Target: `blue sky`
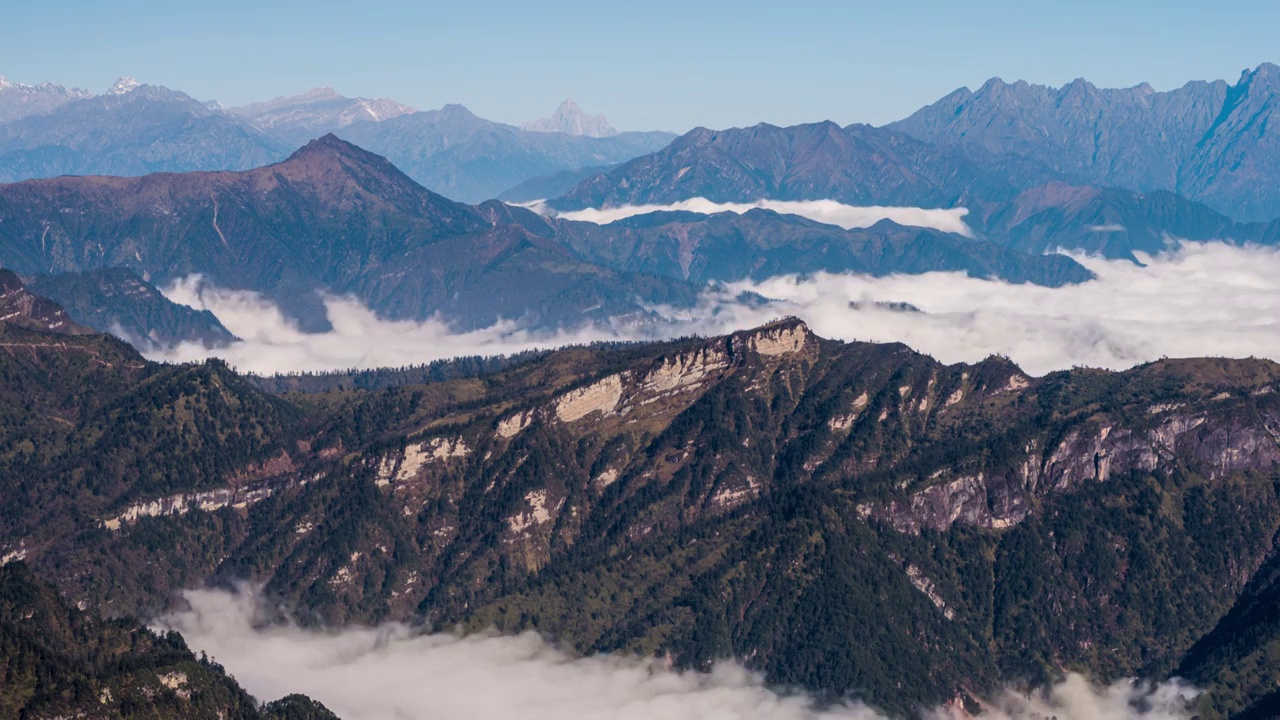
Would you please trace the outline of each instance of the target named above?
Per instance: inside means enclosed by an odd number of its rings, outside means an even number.
[[[765,121],[782,124],[821,120],[883,124],[964,85],[976,87],[991,75],[1057,85],[1082,76],[1104,86],[1130,86],[1145,80],[1164,90],[1193,79],[1237,79],[1242,69],[1280,58],[1280,3],[1243,0],[1215,3],[1147,0],[1052,2],[802,2],[710,2],[655,0],[644,2],[425,2],[165,2],[66,0],[11,3],[0,15],[0,75],[23,82],[50,81],[101,91],[120,74],[180,89],[200,98],[239,104],[327,84],[348,95],[391,97],[423,110],[458,101],[484,117],[515,123],[547,115],[563,97],[573,96],[587,111],[605,114],[617,128],[685,130],[696,125],[725,128]]]

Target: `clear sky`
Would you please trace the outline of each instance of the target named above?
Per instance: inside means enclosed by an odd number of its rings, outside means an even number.
[[[387,96],[423,110],[458,101],[483,117],[516,123],[547,115],[569,95],[589,112],[605,114],[621,130],[743,126],[762,121],[785,124],[826,119],[877,124],[896,119],[962,85],[975,88],[992,75],[1060,86],[1081,75],[1102,86],[1130,86],[1146,80],[1161,90],[1195,79],[1237,79],[1242,69],[1280,58],[1280,1],[1248,0],[1217,2],[1122,0],[935,2],[902,0],[857,2],[649,0],[645,2],[501,0],[452,2],[214,0],[202,2],[134,0],[37,2],[20,0],[0,10],[0,75],[22,82],[52,81],[101,92],[120,74],[235,105],[328,84],[346,95]]]

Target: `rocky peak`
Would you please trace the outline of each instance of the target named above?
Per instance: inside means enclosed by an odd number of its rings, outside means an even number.
[[[538,132],[557,132],[576,136],[595,137],[606,137],[617,135],[618,131],[612,128],[603,115],[588,116],[572,99],[565,99],[551,117],[523,125],[522,129]]]
[[[131,92],[141,86],[141,83],[130,77],[122,76],[109,88],[105,91],[104,95],[122,95]]]

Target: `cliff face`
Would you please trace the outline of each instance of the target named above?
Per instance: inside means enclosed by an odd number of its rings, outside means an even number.
[[[584,652],[621,650],[668,655],[688,667],[735,655],[782,683],[839,693],[855,690],[891,709],[939,702],[1056,668],[1086,670],[1101,678],[1168,674],[1232,607],[1267,557],[1279,525],[1280,367],[1266,361],[1164,361],[1123,373],[1077,370],[1033,379],[1003,358],[947,367],[898,345],[842,344],[817,338],[799,321],[789,320],[729,336],[620,347],[564,349],[480,376],[422,385],[271,398],[221,366],[65,365],[67,341],[28,333],[31,352],[0,357],[7,376],[54,386],[108,373],[78,397],[3,395],[4,448],[32,448],[0,455],[3,478],[22,468],[21,502],[7,507],[0,557],[25,558],[73,596],[112,613],[156,609],[170,590],[217,579],[257,579],[287,607],[306,608],[301,620],[332,623],[422,617],[436,623],[543,631]],[[38,424],[18,420],[20,412],[66,419]]]

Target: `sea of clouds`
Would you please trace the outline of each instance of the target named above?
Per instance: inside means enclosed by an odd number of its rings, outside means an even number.
[[[1097,276],[1093,281],[1059,288],[977,279],[956,272],[882,277],[824,274],[808,277],[785,276],[706,290],[695,308],[652,308],[659,321],[586,325],[553,332],[528,330],[511,321],[476,330],[456,331],[439,318],[419,322],[383,320],[352,298],[326,298],[332,331],[316,334],[303,333],[270,302],[255,293],[220,290],[193,277],[164,289],[169,299],[214,313],[242,341],[220,349],[189,343],[149,352],[154,360],[189,361],[217,355],[242,370],[262,373],[398,366],[463,355],[490,355],[604,340],[640,340],[694,334],[713,335],[759,325],[786,314],[803,318],[821,337],[902,343],[945,362],[974,362],[992,354],[1005,354],[1033,375],[1080,365],[1120,369],[1167,356],[1280,357],[1280,250],[1215,243],[1186,244],[1157,256],[1140,256],[1141,262],[1074,256]],[[877,307],[876,303],[910,303],[922,312],[908,312]],[[741,302],[744,290],[772,299],[766,304]]]
[[[884,219],[906,226],[927,227],[971,237],[971,230],[962,219],[969,213],[967,208],[936,209],[886,206],[851,206],[832,200],[791,201],[761,200],[750,203],[720,203],[698,197],[664,205],[650,204],[559,212],[550,208],[542,201],[520,204],[540,214],[599,224],[606,224],[637,215],[667,211],[683,211],[707,214],[730,212],[741,214],[753,209],[766,209],[782,214],[798,215],[815,221],[848,229],[869,227]]]
[[[618,656],[575,657],[555,648],[533,632],[516,636],[420,634],[400,624],[338,630],[308,630],[287,626],[258,627],[259,598],[248,592],[192,591],[185,594],[191,609],[162,618],[157,628],[181,631],[191,649],[208,653],[260,700],[269,701],[297,691],[320,701],[346,720],[599,720],[878,720],[883,716],[857,703],[819,709],[804,695],[781,695],[767,688],[760,676],[729,661],[706,673],[673,671],[655,660]],[[982,717],[992,720],[1178,720],[1190,717],[1185,710],[1194,693],[1176,682],[1150,688],[1125,682],[1099,687],[1074,674],[1047,691],[1033,694],[1001,693]],[[957,717],[944,709],[921,713],[932,720]]]

